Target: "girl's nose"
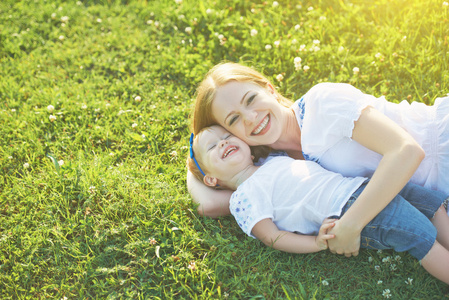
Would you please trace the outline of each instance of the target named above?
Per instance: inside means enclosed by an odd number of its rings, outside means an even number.
[[[226,139],[222,139],[219,143],[219,147],[221,148],[228,144],[228,141]]]

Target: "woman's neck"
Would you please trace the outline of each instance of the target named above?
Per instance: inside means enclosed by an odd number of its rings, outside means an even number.
[[[289,108],[285,108],[285,113],[283,119],[284,120],[282,133],[280,137],[274,144],[270,145],[273,149],[286,151],[291,157],[298,158],[303,158],[302,154],[301,137],[301,131],[293,109]]]

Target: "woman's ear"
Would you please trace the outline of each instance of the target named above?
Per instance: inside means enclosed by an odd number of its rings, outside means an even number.
[[[267,83],[267,88],[270,93],[275,94],[276,91],[274,87],[271,83]]]
[[[204,184],[208,186],[213,187],[217,186],[217,182],[218,182],[217,178],[209,176],[207,173],[203,178],[203,180]]]

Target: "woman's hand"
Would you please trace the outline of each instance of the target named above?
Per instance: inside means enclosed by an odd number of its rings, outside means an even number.
[[[317,246],[320,250],[324,250],[328,249],[328,240],[336,238],[334,234],[330,234],[328,233],[330,229],[332,229],[335,225],[335,223],[336,219],[328,219],[328,218],[323,221],[318,234],[315,239],[315,242]]]
[[[328,233],[337,236],[333,239],[328,241],[328,246],[330,251],[335,254],[345,255],[346,257],[357,256],[359,253],[361,235],[360,234],[361,231],[354,226],[345,226],[346,223],[336,220],[334,224],[333,228],[330,229]]]

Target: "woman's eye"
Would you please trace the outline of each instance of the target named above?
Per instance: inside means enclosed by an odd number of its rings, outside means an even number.
[[[255,94],[251,96],[250,96],[247,101],[247,105],[251,104],[254,100],[256,96],[256,94]]]
[[[229,123],[229,126],[233,125],[234,122],[235,124],[236,120],[237,122],[238,116],[233,116],[235,117],[232,117]]]

